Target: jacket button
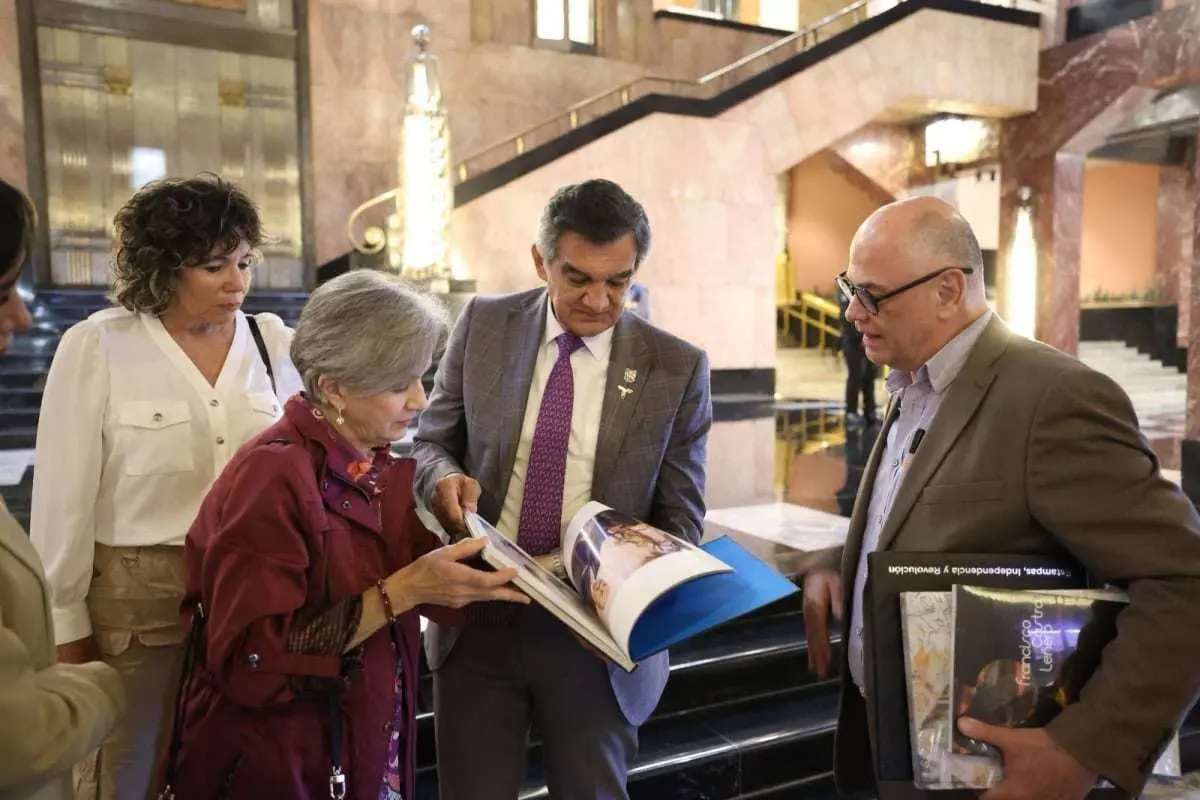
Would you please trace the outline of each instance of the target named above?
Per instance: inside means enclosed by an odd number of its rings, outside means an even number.
[[[156,411],[153,415],[152,420],[156,422],[160,422],[163,418],[162,414]]]
[[[220,445],[224,445],[225,441],[224,437],[217,437],[216,440],[216,444]]]
[[[247,661],[251,669],[257,669],[259,665],[260,660],[260,656],[256,653],[252,653],[247,657]]]
[[[341,506],[343,510],[349,510],[351,507],[351,501],[348,499],[342,502]]]
[[[210,406],[213,407],[218,407],[220,402],[216,399],[212,399],[211,401],[210,399]]]

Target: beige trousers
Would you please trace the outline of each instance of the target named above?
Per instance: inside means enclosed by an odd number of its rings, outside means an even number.
[[[94,571],[87,602],[95,638],[105,661],[118,670],[125,679],[129,705],[127,716],[94,754],[79,765],[74,773],[77,800],[142,800],[156,797],[156,766],[161,750],[166,747],[186,636],[178,619],[184,584],[183,548],[171,546],[119,548],[96,545]]]

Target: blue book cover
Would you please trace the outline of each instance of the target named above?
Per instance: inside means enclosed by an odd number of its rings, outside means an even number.
[[[611,662],[630,672],[638,662],[683,641],[798,591],[796,585],[726,536],[699,546],[597,503],[588,503],[564,528],[560,553],[535,558],[476,514],[467,515],[470,534],[489,540],[482,558],[496,568],[516,568],[515,585],[558,618]],[[554,574],[553,561],[560,558],[566,578]]]

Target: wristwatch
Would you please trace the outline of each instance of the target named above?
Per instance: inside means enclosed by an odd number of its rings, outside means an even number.
[[[551,557],[551,564],[550,571],[557,577],[561,579],[565,579],[567,574],[561,554],[561,550],[556,550],[549,554]]]

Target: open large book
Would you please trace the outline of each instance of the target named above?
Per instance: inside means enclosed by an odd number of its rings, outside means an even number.
[[[467,513],[467,527],[472,536],[489,540],[482,557],[495,568],[516,568],[515,584],[616,665],[633,672],[636,663],[679,642],[797,591],[797,586],[725,536],[698,547],[599,503],[589,502],[570,520],[561,538],[562,557],[568,573],[567,582],[559,579],[478,515]]]

